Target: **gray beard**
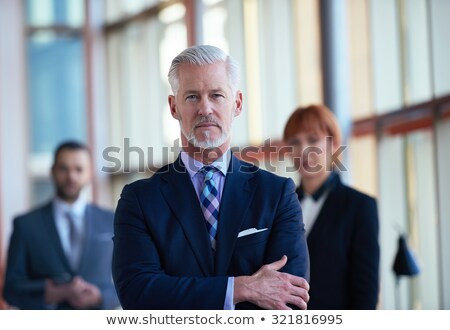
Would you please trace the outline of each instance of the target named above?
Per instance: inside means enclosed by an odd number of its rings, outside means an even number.
[[[222,133],[220,137],[214,140],[211,139],[209,135],[210,135],[208,131],[203,132],[204,140],[200,141],[195,136],[194,129],[188,134],[183,128],[182,124],[182,120],[179,120],[180,128],[183,135],[188,141],[191,144],[195,147],[201,148],[204,149],[208,149],[217,148],[221,146],[228,140],[230,136],[230,132],[224,132],[222,128],[221,129]]]

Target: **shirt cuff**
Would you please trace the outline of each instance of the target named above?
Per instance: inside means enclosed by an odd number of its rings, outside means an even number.
[[[224,306],[224,310],[233,310],[235,309],[235,305],[233,304],[234,296],[234,277],[229,277],[228,280]]]

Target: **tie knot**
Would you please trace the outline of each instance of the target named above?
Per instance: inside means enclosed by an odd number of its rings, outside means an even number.
[[[218,169],[213,166],[209,166],[209,165],[201,168],[199,172],[203,174],[205,178],[205,182],[207,180],[211,180],[213,176],[213,175],[217,170]]]
[[[74,220],[74,215],[73,211],[69,210],[70,211],[66,211],[65,214],[66,218],[71,222],[75,221]]]

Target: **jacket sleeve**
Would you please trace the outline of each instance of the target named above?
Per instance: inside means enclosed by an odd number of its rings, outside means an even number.
[[[355,231],[353,234],[353,239],[351,277],[350,282],[353,288],[351,300],[352,304],[351,308],[363,310],[364,309],[376,309],[378,299],[379,285],[379,273],[380,251],[378,240],[379,230],[379,222],[376,201],[369,196],[365,196],[359,204],[356,216]]]
[[[279,259],[283,255],[288,256],[288,261],[281,271],[305,278],[308,282],[310,277],[309,258],[309,254],[306,240],[305,231],[300,203],[297,195],[295,191],[295,185],[292,179],[287,179],[282,190],[273,225],[270,237],[265,264],[273,262]]]
[[[295,189],[295,185],[292,179],[286,179],[279,194],[270,234],[268,243],[265,250],[264,264],[272,263],[278,260],[285,254],[288,259],[287,263],[280,271],[304,278],[309,282],[310,274],[309,254],[306,240],[301,208]],[[238,309],[262,309],[257,306],[248,302],[242,302],[235,307]],[[291,309],[298,309],[296,306],[290,305]]]
[[[29,241],[26,235],[26,229],[18,217],[14,222],[13,231],[8,249],[7,264],[4,287],[4,296],[7,303],[20,309],[49,309],[52,307],[45,305],[44,296],[45,279],[31,279],[27,271],[28,246]]]

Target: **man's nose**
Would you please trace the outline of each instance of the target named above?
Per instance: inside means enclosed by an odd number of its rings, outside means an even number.
[[[198,114],[204,116],[205,116],[209,115],[213,113],[213,110],[211,102],[208,101],[210,100],[204,99],[199,103]]]
[[[76,171],[69,171],[68,173],[68,177],[70,181],[76,181],[79,176],[79,173]]]

